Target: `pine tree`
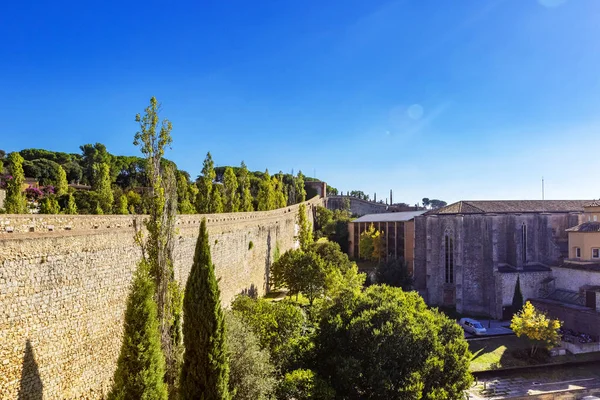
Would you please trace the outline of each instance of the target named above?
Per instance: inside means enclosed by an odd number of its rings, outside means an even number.
[[[516,313],[520,311],[523,307],[523,297],[520,286],[520,278],[518,275],[516,283],[512,302],[513,312]]]
[[[194,399],[213,400],[229,400],[228,381],[229,370],[226,347],[226,335],[224,317],[220,299],[220,293],[211,258],[207,228],[205,218],[201,224],[195,252],[194,260],[187,283],[183,303],[184,314],[183,333],[185,349],[180,388],[180,396],[182,400]]]
[[[224,212],[235,212],[239,211],[240,199],[238,192],[238,181],[236,175],[231,167],[227,167],[225,170],[223,180],[225,196],[224,197]]]
[[[299,171],[295,180],[295,187],[296,203],[300,203],[305,201],[306,199],[306,192],[305,187],[304,176],[301,171]]]
[[[252,195],[250,189],[250,182],[248,170],[243,160],[242,162],[238,180],[239,184],[240,196],[240,210],[243,212],[249,212],[254,211]]]
[[[273,184],[267,168],[259,186],[259,190],[257,196],[257,211],[265,211],[272,210],[276,208],[275,192],[274,191]]]
[[[203,163],[202,175],[199,177],[198,186],[199,191],[196,200],[196,207],[199,213],[210,213],[212,208],[211,204],[212,200],[213,184],[216,177],[216,174],[214,170],[214,164],[210,152],[208,152]]]
[[[167,399],[167,387],[164,382],[165,368],[165,360],[161,348],[159,328],[157,317],[157,306],[154,299],[155,286],[149,274],[149,266],[142,261],[139,265],[133,279],[133,284],[128,300],[125,315],[125,330],[121,349],[114,378],[114,384],[107,400],[150,399]]]
[[[24,160],[18,152],[13,152],[8,157],[8,168],[11,177],[6,181],[6,197],[4,206],[7,213],[10,214],[22,214],[27,213],[27,203],[22,188],[25,178],[22,165]]]

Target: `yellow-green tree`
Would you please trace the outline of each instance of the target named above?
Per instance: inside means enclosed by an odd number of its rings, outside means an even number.
[[[373,224],[370,224],[368,229],[360,234],[359,251],[361,258],[373,261],[379,261],[384,256],[385,246],[385,236],[383,231],[376,230]]]
[[[17,152],[13,152],[8,157],[8,168],[10,175],[7,180],[6,185],[6,198],[4,206],[8,214],[20,214],[27,213],[27,205],[25,196],[23,193],[22,187],[25,179],[23,168],[23,157]]]
[[[305,204],[300,204],[298,208],[297,222],[299,229],[298,235],[297,239],[299,240],[300,248],[306,250],[309,245],[313,243],[313,231],[312,224],[308,221],[306,208]]]
[[[551,348],[557,345],[560,341],[560,335],[557,330],[561,327],[561,321],[549,318],[546,314],[538,310],[528,300],[525,304],[522,310],[513,316],[511,323],[511,328],[518,337],[525,336],[532,342],[531,353],[532,357],[540,346]]]

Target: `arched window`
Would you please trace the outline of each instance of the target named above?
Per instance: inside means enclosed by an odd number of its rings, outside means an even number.
[[[522,247],[521,252],[522,260],[522,264],[525,265],[527,261],[527,227],[525,223],[523,223],[522,226],[522,230],[521,234],[522,236],[521,245]]]
[[[445,283],[454,283],[454,244],[453,239],[450,233],[446,233],[444,241],[445,261]]]

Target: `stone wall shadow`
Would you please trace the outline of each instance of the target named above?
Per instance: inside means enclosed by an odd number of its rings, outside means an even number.
[[[20,381],[20,385],[17,400],[43,400],[43,384],[40,376],[39,369],[30,340],[28,339],[26,343],[24,356],[23,359],[23,367]]]
[[[271,231],[269,228],[267,239],[267,248],[265,260],[265,277],[264,281],[265,283],[264,292],[265,294],[270,292],[270,278],[271,256]]]

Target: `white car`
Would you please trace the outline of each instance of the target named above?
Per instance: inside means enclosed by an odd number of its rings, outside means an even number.
[[[473,319],[467,318],[464,318],[460,319],[459,324],[466,332],[471,333],[475,335],[484,335],[486,332],[486,328],[478,321]]]

